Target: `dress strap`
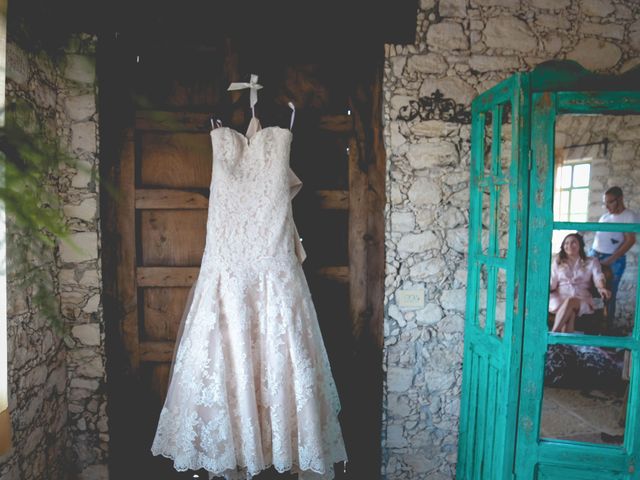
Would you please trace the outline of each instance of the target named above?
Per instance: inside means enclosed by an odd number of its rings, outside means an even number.
[[[257,92],[259,89],[263,88],[262,85],[258,84],[258,75],[251,73],[250,82],[232,82],[228,88],[228,91],[238,90],[250,88],[250,105],[253,117],[255,117],[255,105],[258,99]]]
[[[211,127],[212,130],[222,127],[222,121],[218,118],[215,119],[215,122],[213,117],[210,117]]]
[[[290,122],[290,128],[289,128],[291,131],[294,123],[295,115],[295,110],[296,112],[295,106],[292,102],[288,102],[288,105],[291,109],[292,110]]]

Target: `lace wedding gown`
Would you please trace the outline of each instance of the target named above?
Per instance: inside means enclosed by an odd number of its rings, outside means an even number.
[[[347,459],[337,417],[340,405],[307,283],[301,265],[304,255],[292,218],[291,200],[302,184],[289,168],[290,130],[277,127],[260,128],[259,121],[253,117],[246,136],[225,126],[212,130],[213,168],[205,250],[199,276],[192,292],[192,301],[184,319],[168,391],[151,450],[153,454],[171,458],[178,471],[205,469],[213,476],[223,476],[227,479],[248,479],[272,465],[280,472],[291,470],[302,479],[333,479],[333,464]]]

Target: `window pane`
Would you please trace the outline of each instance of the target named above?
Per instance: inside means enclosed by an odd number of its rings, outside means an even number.
[[[628,399],[628,379],[624,374],[625,358],[630,357],[629,350],[559,344],[548,346],[545,362],[544,375],[545,386],[543,397],[540,437],[601,444],[621,445],[624,439],[626,419],[626,406]]]
[[[572,169],[572,165],[564,165],[566,166],[561,166],[558,170],[557,186],[561,188],[571,188]]]
[[[590,169],[590,164],[579,164],[574,166],[573,171],[573,187],[589,187]]]
[[[571,213],[586,213],[588,209],[589,193],[588,189],[575,189],[571,190]]]
[[[559,195],[560,199],[559,212],[559,216],[562,222],[568,220],[569,208],[570,190],[562,190]]]

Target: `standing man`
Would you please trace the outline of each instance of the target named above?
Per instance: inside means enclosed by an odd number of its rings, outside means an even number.
[[[608,316],[607,320],[609,329],[613,328],[615,317],[615,306],[618,287],[626,266],[626,252],[636,243],[636,234],[632,232],[600,232],[596,232],[590,255],[598,258],[601,264],[611,267],[613,276],[611,288],[611,298],[608,305]],[[608,223],[638,223],[638,216],[632,211],[625,208],[622,189],[615,186],[608,189],[603,196],[603,201],[607,212],[599,218],[599,222]]]

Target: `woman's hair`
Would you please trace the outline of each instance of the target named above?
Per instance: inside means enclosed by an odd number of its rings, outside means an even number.
[[[562,262],[567,259],[567,255],[564,249],[564,245],[569,237],[574,237],[578,240],[579,246],[579,255],[582,260],[584,260],[587,258],[584,250],[585,246],[583,236],[578,233],[573,233],[566,235],[561,244],[560,249],[558,256],[558,262]]]

